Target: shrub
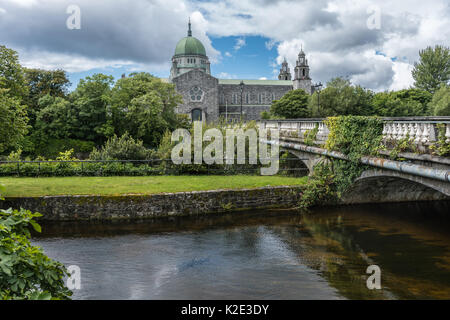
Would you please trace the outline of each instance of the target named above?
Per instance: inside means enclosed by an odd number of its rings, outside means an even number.
[[[32,246],[29,240],[31,236],[29,226],[33,227],[35,231],[40,232],[41,228],[33,219],[42,215],[36,213],[34,214],[24,209],[16,210],[8,209],[10,210],[0,210],[0,298],[3,300],[31,300],[68,299],[73,293],[65,287],[64,278],[69,275],[64,265],[47,257],[39,247]]]
[[[92,160],[150,160],[155,158],[154,151],[147,149],[143,144],[142,140],[135,140],[127,133],[120,137],[120,138],[115,135],[107,141],[103,147],[99,150],[95,149],[91,152],[89,159]]]
[[[73,149],[73,153],[78,156],[76,157],[82,158],[89,154],[95,146],[95,142],[70,139],[48,139],[44,143],[40,143],[37,147],[35,153],[40,156],[50,159],[54,159],[62,152]]]

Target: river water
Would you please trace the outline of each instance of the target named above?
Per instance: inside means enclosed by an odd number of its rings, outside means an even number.
[[[125,223],[59,223],[43,224],[44,233],[33,239],[33,243],[42,247],[47,255],[67,265],[78,265],[81,270],[81,290],[74,290],[74,299],[305,299],[450,299],[450,217],[447,204],[425,204],[323,208],[302,216],[294,211],[278,211],[240,212],[217,216],[157,220]],[[366,282],[368,275],[365,271],[369,265],[378,265],[381,271],[381,290],[368,290]]]

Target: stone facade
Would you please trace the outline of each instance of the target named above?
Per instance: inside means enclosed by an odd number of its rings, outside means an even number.
[[[176,112],[186,114],[192,114],[194,110],[201,110],[202,118],[207,121],[213,121],[219,118],[219,109],[217,105],[219,100],[218,79],[200,70],[191,70],[191,71],[184,73],[173,80],[177,91],[183,98],[183,103],[179,105]]]
[[[309,73],[309,67],[305,53],[301,50],[295,69],[294,81],[292,78],[287,61],[283,62],[278,80],[222,80],[211,76],[210,64],[203,45],[200,41],[192,36],[191,26],[189,22],[188,37],[182,39],[176,46],[175,54],[172,59],[172,67],[169,81],[175,85],[177,92],[183,96],[183,103],[178,106],[177,112],[189,115],[192,120],[199,120],[211,122],[217,120],[221,117],[230,120],[238,120],[242,119],[248,121],[261,119],[261,112],[270,110],[273,101],[281,98],[288,92],[294,89],[303,89],[310,94],[313,92],[312,83]]]

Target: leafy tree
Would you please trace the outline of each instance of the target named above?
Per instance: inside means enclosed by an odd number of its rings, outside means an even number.
[[[434,93],[432,100],[429,104],[429,108],[430,108],[432,114],[436,116],[450,116],[450,86],[442,86],[441,88]]]
[[[4,46],[0,45],[0,89],[8,89],[8,95],[19,98],[20,100],[26,97],[27,93],[27,89],[25,81],[24,72],[22,66],[20,65],[18,56],[17,52]]]
[[[112,136],[114,130],[112,126],[110,106],[111,98],[111,87],[113,83],[113,77],[102,74],[96,74],[85,79],[80,80],[77,88],[70,96],[76,116],[74,123],[76,130],[72,133],[76,138],[82,140],[93,141],[99,144],[103,143],[108,137]]]
[[[30,225],[36,232],[41,232],[41,228],[33,219],[42,215],[36,213],[34,214],[24,209],[16,210],[8,209],[10,210],[0,210],[0,299],[5,300],[20,300],[24,299],[35,300],[64,299],[69,299],[73,293],[65,287],[64,279],[68,274],[66,268],[60,263],[51,259],[44,254],[41,248],[33,246],[29,240],[31,236],[29,229]]]
[[[95,149],[91,152],[90,157],[91,160],[147,160],[152,159],[153,155],[150,149],[145,148],[141,140],[135,140],[127,133],[120,137],[120,138],[115,135],[109,139],[105,144],[100,150]]]
[[[28,90],[28,95],[26,99],[26,103],[29,108],[30,123],[34,125],[37,115],[40,110],[39,100],[46,95],[53,97],[66,98],[68,93],[68,88],[70,83],[64,70],[58,70],[50,71],[38,69],[25,69],[25,79]]]
[[[35,132],[50,138],[55,138],[59,139],[64,138],[68,138],[74,130],[75,115],[73,111],[71,103],[63,98],[46,95],[40,99],[38,103],[40,111],[37,115],[35,128]]]
[[[279,100],[273,102],[270,112],[274,115],[290,119],[300,118],[304,118],[309,116],[309,112],[307,108],[309,99],[309,95],[302,89],[298,89],[289,92],[286,94]]]
[[[27,124],[28,120],[25,106],[21,105],[20,99],[9,95],[9,91],[5,89],[0,89],[0,154],[12,148],[17,148],[29,129]]]
[[[310,100],[308,108],[312,117],[324,117],[344,115],[358,115],[362,116],[367,115],[372,115],[373,113],[371,102],[373,96],[372,92],[361,87],[352,85],[349,80],[341,78],[335,78],[328,82],[326,88],[320,92],[320,106],[318,106],[318,94],[316,91]]]
[[[449,84],[450,78],[450,49],[447,47],[436,45],[434,49],[432,47],[428,47],[424,50],[420,50],[420,61],[415,63],[412,75],[415,81],[415,86],[420,89],[433,93],[437,90],[441,84]]]
[[[116,134],[121,135],[128,131],[133,138],[142,139],[145,144],[151,147],[157,147],[161,140],[162,136],[166,130],[173,130],[179,127],[186,127],[186,118],[177,116],[175,110],[177,105],[182,101],[180,96],[176,93],[174,85],[162,82],[161,80],[147,73],[134,73],[129,76],[130,77],[119,79],[112,91],[112,121]]]
[[[380,116],[393,117],[420,116],[428,115],[428,105],[432,98],[432,95],[426,91],[418,89],[406,89],[394,92],[386,92],[378,93],[373,97],[372,102],[375,114]]]

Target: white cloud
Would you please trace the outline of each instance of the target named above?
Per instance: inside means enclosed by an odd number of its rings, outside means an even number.
[[[232,54],[231,53],[227,51],[226,53],[225,51],[225,56],[228,57],[232,57]]]
[[[234,47],[234,50],[237,51],[239,50],[246,45],[246,40],[243,38],[238,38],[236,41],[236,43]]]
[[[401,62],[394,62],[393,65],[393,69],[395,74],[393,80],[393,82],[389,89],[390,90],[396,90],[407,89],[412,86],[413,86],[414,82],[412,75],[411,71],[412,73],[413,66],[407,63]]]
[[[217,75],[217,77],[220,79],[236,79],[238,78],[237,75],[231,74],[224,72],[222,72]]]
[[[271,49],[272,51],[273,47],[278,43],[274,40],[272,39],[266,42],[265,43],[266,48],[270,51]]]

